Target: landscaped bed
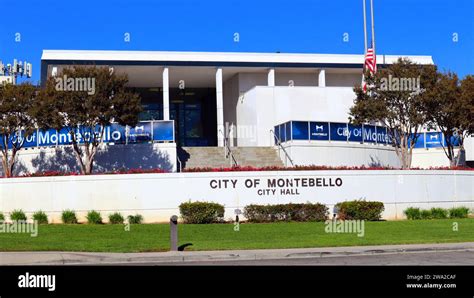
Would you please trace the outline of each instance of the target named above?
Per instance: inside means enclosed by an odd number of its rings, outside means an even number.
[[[397,244],[469,242],[474,242],[474,219],[455,219],[433,220],[365,222],[364,237],[358,237],[356,233],[347,234],[341,233],[325,233],[325,222],[294,223],[241,224],[237,232],[233,224],[215,224],[201,225],[179,224],[179,244],[194,243],[187,249],[194,250],[263,249],[318,247]],[[68,225],[61,224],[57,225],[40,225],[37,238],[26,234],[0,233],[0,251],[79,251],[102,252],[134,252],[165,251],[169,249],[169,224],[143,224],[130,226],[130,231],[126,231],[124,225]]]
[[[308,165],[306,166],[302,166],[286,167],[276,166],[262,167],[244,166],[213,168],[208,167],[194,168],[187,168],[183,170],[183,173],[209,172],[241,172],[282,171],[331,171],[360,170],[402,170],[398,168],[377,166],[326,166]],[[152,174],[171,173],[159,168],[154,169],[123,169],[119,170],[93,173],[93,175],[105,175],[128,174]],[[80,176],[82,175],[78,172],[45,171],[47,172],[24,173],[13,178],[43,177],[66,176]],[[419,168],[414,167],[406,170],[408,171],[431,170],[446,170],[469,171],[474,171],[474,168],[466,167],[441,167]]]

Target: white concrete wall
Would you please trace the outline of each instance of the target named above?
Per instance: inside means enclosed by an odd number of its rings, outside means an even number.
[[[310,86],[314,87],[318,86],[318,70],[315,68],[313,73],[284,73],[276,72],[275,78],[276,86],[290,86],[290,82],[291,80],[294,86]]]
[[[0,210],[7,215],[14,209],[22,209],[30,217],[33,212],[40,210],[45,211],[54,223],[60,222],[61,212],[66,209],[73,209],[78,213],[82,222],[88,210],[99,210],[105,219],[109,213],[118,211],[125,215],[138,213],[143,215],[146,222],[167,222],[172,214],[179,214],[178,207],[184,201],[212,201],[225,205],[226,211],[225,217],[229,219],[234,217],[234,210],[250,204],[266,204],[318,202],[328,205],[332,209],[333,205],[344,200],[364,199],[372,201],[382,201],[385,205],[385,211],[382,216],[386,219],[403,219],[403,210],[411,206],[425,208],[437,206],[447,208],[458,206],[474,207],[474,171],[367,171],[299,171],[263,172],[188,173],[113,175],[25,178],[0,179]],[[284,187],[268,188],[268,179],[281,179],[320,178],[329,183],[329,178],[334,183],[337,178],[341,179],[343,185],[328,187],[316,186]],[[211,180],[235,180],[235,189],[229,181],[228,187],[211,188]],[[275,189],[275,194],[264,195],[258,192]],[[254,185],[245,187],[250,180]],[[293,194],[280,194],[288,191]],[[255,187],[255,181],[260,183]]]
[[[470,135],[472,136],[466,137],[464,145],[466,152],[466,160],[469,161],[474,161],[474,135]]]
[[[167,171],[176,172],[176,143],[155,143],[153,144],[106,145],[97,154],[95,159],[94,170],[100,172],[117,170],[122,169],[152,169],[161,168]],[[61,146],[59,147],[22,149],[19,153],[18,160],[15,172],[16,175],[28,173],[52,171],[71,172],[79,172],[75,156],[71,146]],[[0,164],[0,172],[3,172]]]
[[[347,122],[349,117],[348,113],[355,97],[352,88],[323,87],[275,87],[257,86],[245,93],[242,100],[237,106],[237,125],[251,125],[256,127],[257,133],[255,140],[251,139],[242,140],[238,137],[238,146],[273,146],[273,138],[270,131],[276,125],[292,120],[310,121]]]
[[[362,81],[362,71],[360,74],[346,73],[334,73],[326,72],[326,86],[331,87],[351,87],[351,88],[357,85],[360,86]]]
[[[236,144],[236,133],[235,128],[237,124],[237,108],[239,97],[239,85],[238,74],[224,82],[223,91],[224,116],[224,124],[228,123],[228,127],[225,129],[231,130],[230,134],[233,134],[228,137],[232,138],[231,145]],[[233,125],[233,128],[229,127]]]
[[[450,167],[450,162],[445,153],[443,148],[431,148],[425,149],[419,148],[421,149],[414,149],[412,159],[412,167],[426,168],[433,167]],[[455,150],[455,155],[458,155],[458,150]]]
[[[239,86],[239,92],[243,93],[248,91],[256,86],[267,86],[268,82],[268,80],[267,73],[240,73],[238,74]]]
[[[259,103],[257,100],[256,92],[249,91],[245,93],[240,97],[238,101],[236,110],[237,126],[237,136],[236,140],[237,146],[245,147],[248,146],[259,146],[258,141],[258,134],[253,137],[249,137],[245,134],[241,132],[247,130],[256,131],[258,127],[258,118],[260,115],[267,114],[259,111]]]
[[[381,166],[400,167],[400,162],[393,147],[387,145],[369,144],[360,144],[352,142],[322,141],[291,141],[284,144],[285,150],[293,161],[295,165],[314,165],[337,166]],[[287,156],[283,150],[279,149],[279,155],[285,165],[289,166],[292,164],[288,160]]]

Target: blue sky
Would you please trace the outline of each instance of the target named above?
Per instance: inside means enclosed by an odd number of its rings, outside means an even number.
[[[43,49],[163,50],[192,51],[287,52],[318,53],[363,53],[362,0],[295,0],[291,1],[267,0],[234,0],[230,1],[192,0],[100,0],[65,1],[61,0],[0,0],[4,18],[0,30],[0,58],[5,64],[15,59],[32,61],[34,70],[34,81],[39,80],[40,58]],[[377,54],[432,55],[436,64],[442,69],[455,71],[461,76],[474,73],[474,0],[374,0],[377,49]],[[349,33],[349,42],[343,42],[343,33]],[[237,31],[240,35],[240,40],[237,44],[233,38]],[[130,33],[130,42],[124,42],[125,32]],[[16,42],[17,32],[21,34],[21,42]],[[457,34],[459,41],[453,42],[453,34]]]

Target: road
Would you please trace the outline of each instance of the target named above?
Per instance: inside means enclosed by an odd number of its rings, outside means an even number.
[[[179,252],[175,251],[159,252],[119,253],[97,252],[58,252],[54,251],[48,252],[0,252],[0,265],[177,265],[255,265],[259,266],[266,265],[412,265],[474,265],[474,242],[467,242],[463,243],[421,244],[386,245],[338,247],[244,250],[200,251],[191,251]]]
[[[174,262],[167,263],[162,261],[158,262],[136,263],[128,263],[125,265],[137,265],[164,266],[168,265],[175,266],[181,266],[186,265],[190,266],[197,265],[201,266],[214,265],[223,265],[232,266],[237,265],[260,266],[308,266],[321,265],[325,266],[338,265],[474,265],[474,251],[470,250],[464,251],[409,252],[399,253],[387,253],[363,255],[324,257],[311,257],[299,258],[277,259],[249,260],[206,261]]]

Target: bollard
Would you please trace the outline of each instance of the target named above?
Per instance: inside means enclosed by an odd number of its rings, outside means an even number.
[[[178,216],[174,215],[170,217],[170,250],[173,251],[178,251]]]
[[[239,215],[243,213],[242,212],[240,209],[235,209],[234,212],[236,216],[236,220],[235,220],[238,224],[239,222]]]
[[[335,221],[339,212],[339,208],[335,205],[333,209],[333,221]]]

